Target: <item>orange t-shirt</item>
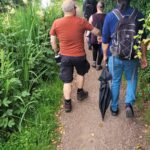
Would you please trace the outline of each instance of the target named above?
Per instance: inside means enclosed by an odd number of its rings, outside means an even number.
[[[65,56],[83,56],[85,55],[84,44],[84,33],[86,30],[90,30],[90,32],[93,28],[94,27],[85,20],[85,19],[74,16],[68,16],[66,17],[65,17],[55,20],[50,31],[50,34],[56,36],[58,36],[57,37],[59,41],[60,49],[60,54],[64,55]]]

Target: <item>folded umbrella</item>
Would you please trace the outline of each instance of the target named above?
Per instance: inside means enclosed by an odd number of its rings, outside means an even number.
[[[109,82],[112,78],[111,74],[109,72],[108,67],[105,67],[102,71],[102,72],[99,78],[100,83],[99,98],[99,107],[102,117],[103,121],[104,119],[104,117],[107,109],[110,103],[111,99],[111,92],[109,84]]]

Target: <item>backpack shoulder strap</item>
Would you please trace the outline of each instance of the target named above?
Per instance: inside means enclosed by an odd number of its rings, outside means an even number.
[[[123,19],[123,15],[121,13],[118,9],[114,9],[112,12],[117,18],[119,20]]]
[[[134,9],[129,18],[132,20],[135,20],[136,19],[138,14],[138,10],[136,9]]]

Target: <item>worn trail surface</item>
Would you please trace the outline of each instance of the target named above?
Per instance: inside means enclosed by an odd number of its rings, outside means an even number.
[[[60,122],[64,127],[64,133],[62,136],[61,142],[58,146],[57,150],[150,150],[150,146],[147,142],[143,133],[147,131],[147,127],[141,126],[139,119],[140,116],[137,109],[135,110],[136,115],[134,119],[127,119],[125,115],[124,100],[124,90],[121,91],[120,102],[120,112],[118,117],[113,117],[108,109],[106,113],[105,120],[102,122],[101,118],[98,105],[99,89],[99,83],[98,78],[101,72],[102,71],[97,71],[91,67],[90,72],[86,75],[85,84],[85,90],[89,91],[89,98],[82,102],[77,101],[76,96],[76,90],[75,81],[74,79],[72,96],[73,106],[73,111],[70,113],[66,113],[62,110],[60,118]],[[92,62],[91,57],[91,51],[87,50],[87,56],[90,63]]]

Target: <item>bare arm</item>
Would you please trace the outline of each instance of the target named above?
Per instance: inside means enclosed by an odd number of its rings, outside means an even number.
[[[58,53],[59,49],[58,49],[56,36],[51,35],[51,41],[50,42],[52,46],[52,50],[53,49],[55,53]]]
[[[106,66],[107,60],[107,52],[109,45],[109,44],[102,43],[103,57],[103,66]]]

